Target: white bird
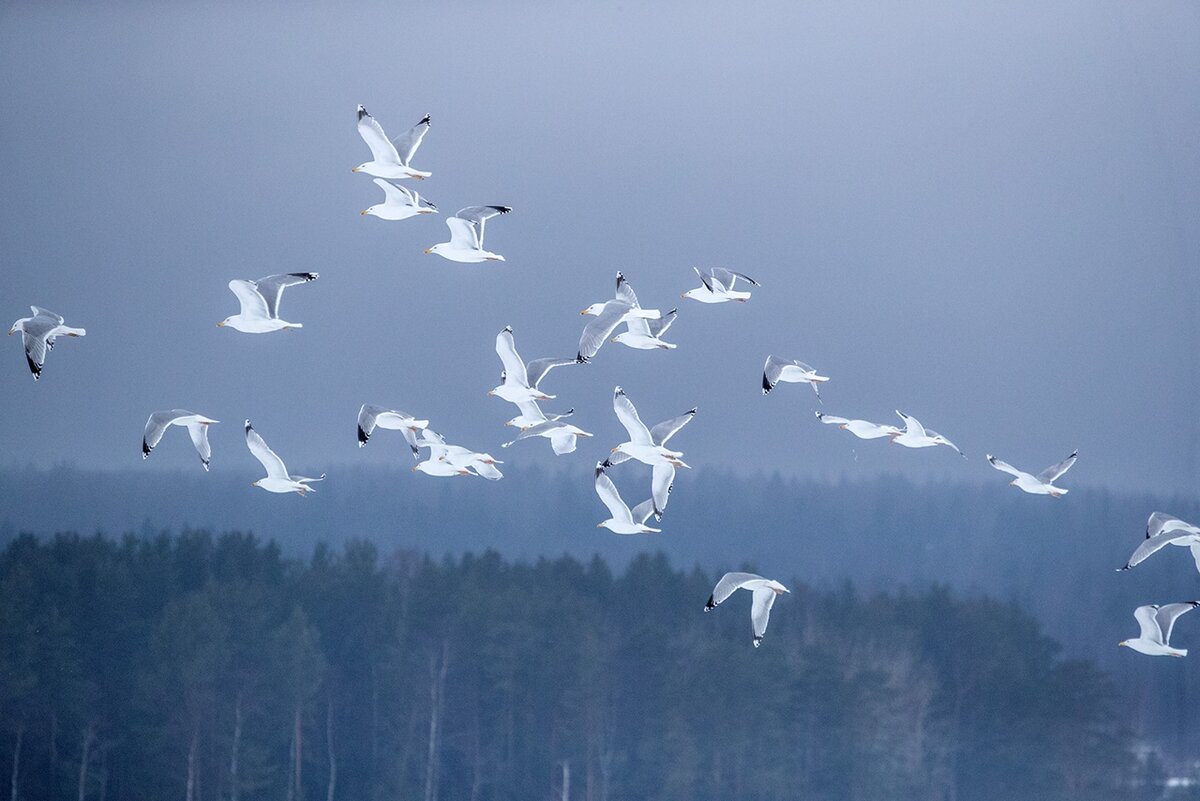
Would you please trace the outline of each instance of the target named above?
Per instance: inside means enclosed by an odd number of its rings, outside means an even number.
[[[678,345],[664,341],[660,338],[673,323],[677,315],[677,309],[672,309],[658,319],[650,319],[639,317],[633,317],[626,320],[627,330],[613,337],[612,342],[633,348],[646,350],[657,349],[675,349]]]
[[[430,449],[430,459],[413,467],[413,472],[423,472],[429,475],[442,477],[464,475],[476,475],[492,480],[498,480],[504,476],[495,465],[503,463],[486,453],[478,453],[457,445],[447,445],[443,436],[427,428],[420,432],[420,437],[416,442],[417,447]]]
[[[414,433],[427,427],[430,421],[417,419],[413,416],[401,411],[364,403],[360,409],[357,420],[357,431],[358,443],[360,448],[365,446],[376,427],[391,430],[398,430]],[[416,455],[418,451],[409,439],[410,445]]]
[[[605,469],[603,463],[597,463],[595,470],[595,489],[597,494],[608,509],[611,517],[599,523],[596,527],[604,527],[617,534],[661,533],[660,529],[651,528],[644,523],[653,513],[653,499],[648,499],[639,504],[632,510],[626,505],[612,481],[605,473]]]
[[[906,424],[903,432],[891,435],[891,442],[910,448],[922,448],[943,445],[950,447],[966,459],[964,454],[947,438],[931,429],[927,429],[915,418],[897,410],[896,412]]]
[[[194,446],[200,457],[205,471],[209,470],[211,455],[211,448],[207,437],[208,426],[219,421],[182,409],[155,412],[150,415],[145,425],[142,446],[143,459],[146,459],[161,440],[167,428],[172,425],[186,427]]]
[[[1166,656],[1183,657],[1187,655],[1187,649],[1179,649],[1171,646],[1169,642],[1175,621],[1182,615],[1200,605],[1196,600],[1187,602],[1168,604],[1161,607],[1157,604],[1140,606],[1135,610],[1134,615],[1140,627],[1140,634],[1138,638],[1121,641],[1118,645],[1128,647],[1137,652],[1151,656]]]
[[[384,203],[372,205],[359,213],[362,215],[375,216],[384,220],[397,221],[424,214],[438,214],[436,205],[420,197],[416,191],[393,184],[381,178],[376,178],[372,181],[384,190]]]
[[[571,424],[562,422],[558,420],[553,421],[546,419],[530,426],[523,427],[520,434],[512,441],[505,443],[500,447],[507,448],[524,439],[535,437],[541,437],[549,439],[554,453],[559,456],[571,453],[576,450],[578,437],[590,437],[594,435]]]
[[[353,168],[351,172],[364,172],[375,177],[391,179],[425,179],[432,173],[414,169],[410,163],[430,126],[430,116],[426,115],[414,126],[394,140],[389,140],[382,127],[366,110],[364,106],[357,105],[357,128],[360,135],[371,150],[372,160]]]
[[[535,368],[531,373],[516,350],[512,326],[506,326],[496,337],[496,351],[502,362],[501,384],[486,393],[515,404],[531,400],[547,400],[556,397],[538,390],[537,385],[553,367],[570,363],[571,360],[555,359],[551,358],[535,360],[528,365]]]
[[[764,395],[769,393],[777,383],[806,383],[812,387],[818,400],[821,401],[819,389],[819,383],[830,381],[828,377],[819,375],[815,369],[804,363],[796,360],[789,360],[770,354],[765,362],[762,383],[762,391]]]
[[[521,413],[504,424],[522,430],[547,421],[558,421],[574,415],[574,409],[572,408],[563,413],[556,413],[548,414],[541,410],[536,401],[530,400],[516,403]],[[506,375],[502,374],[502,383]],[[569,363],[576,363],[573,359]]]
[[[836,425],[841,429],[849,431],[857,437],[866,440],[899,435],[903,433],[901,429],[894,426],[874,423],[859,419],[849,419],[825,414],[817,410],[814,415],[825,425]]]
[[[303,497],[316,490],[308,484],[325,479],[324,473],[318,478],[290,475],[282,459],[270,449],[260,435],[253,428],[249,419],[244,422],[247,445],[251,453],[263,466],[267,473],[267,477],[256,481],[250,484],[273,493],[284,493],[295,492]]]
[[[40,378],[47,352],[53,349],[55,340],[58,336],[81,337],[86,335],[86,329],[66,326],[62,316],[36,306],[31,306],[32,316],[16,320],[10,328],[8,335],[21,331],[27,363],[35,381]]]
[[[279,317],[279,307],[284,289],[316,280],[320,274],[313,272],[272,275],[254,280],[232,279],[227,285],[239,300],[240,312],[218,323],[218,327],[230,327],[240,332],[258,334],[303,327],[301,323],[288,322]]]
[[[745,589],[751,592],[752,596],[751,618],[754,632],[753,643],[756,648],[760,646],[769,622],[770,611],[777,596],[791,592],[779,582],[754,574],[739,572],[729,572],[724,575],[717,584],[704,607],[704,612],[709,612],[724,601],[738,589]]]
[[[634,292],[622,273],[618,272],[616,276],[616,292],[613,300],[594,303],[582,310],[579,314],[596,317],[585,326],[580,339],[577,359],[580,363],[589,361],[622,323],[632,323],[637,320],[659,320],[662,316],[658,309],[642,309]],[[643,346],[647,348],[666,347],[668,343],[651,343],[636,336],[621,341],[633,347]],[[656,338],[648,327],[644,328],[635,324],[629,331],[645,336]],[[667,320],[658,331],[662,333],[669,327],[671,321]]]
[[[662,445],[654,442],[650,432],[641,420],[634,406],[621,387],[617,386],[614,390],[613,402],[615,414],[626,430],[630,439],[612,449],[612,453],[621,453],[649,465],[669,465],[673,467],[689,467],[681,461],[682,452],[669,450]]]
[[[736,282],[740,279],[755,287],[761,286],[757,281],[743,274],[723,268],[714,268],[702,270],[698,268],[693,268],[702,282],[701,286],[683,293],[681,297],[688,298],[709,304],[733,301],[746,302],[751,296],[750,291],[735,290]]]
[[[1198,572],[1200,572],[1200,527],[1185,522],[1179,519],[1161,512],[1153,512],[1148,519],[1145,538],[1132,554],[1125,565],[1117,570],[1122,571],[1129,570],[1165,546],[1170,545],[1190,548]]]
[[[485,261],[505,261],[503,256],[483,249],[485,226],[487,220],[493,217],[511,212],[511,207],[503,206],[473,206],[461,209],[452,217],[447,218],[446,222],[451,234],[450,242],[436,244],[425,250],[426,254],[437,254],[449,260],[461,263],[479,263]]]
[[[1067,493],[1067,489],[1054,486],[1053,482],[1067,472],[1073,465],[1077,459],[1077,450],[1064,460],[1047,468],[1035,476],[1020,470],[1007,463],[996,458],[988,453],[986,457],[988,462],[996,469],[1016,477],[1009,483],[1027,493],[1046,495],[1057,498]]]
[[[652,465],[652,499],[654,503],[654,513],[657,520],[661,521],[672,489],[676,470],[675,466],[669,463]],[[650,429],[651,442],[662,447],[697,414],[697,409],[693,408],[682,415],[660,423]],[[613,452],[603,463],[606,468],[625,462],[632,457],[623,452]]]

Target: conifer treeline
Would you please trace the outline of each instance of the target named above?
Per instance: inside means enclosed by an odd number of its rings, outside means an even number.
[[[0,774],[11,799],[335,800],[340,799],[559,799],[566,779],[572,799],[979,799],[1132,799],[1133,758],[1109,682],[1091,663],[1061,660],[1034,620],[1009,604],[953,597],[947,590],[860,597],[851,589],[821,593],[798,583],[776,604],[763,648],[752,648],[748,598],[735,597],[710,615],[701,613],[715,576],[671,569],[664,556],[640,556],[618,577],[598,558],[586,564],[569,558],[512,564],[494,553],[435,561],[408,551],[381,558],[373,545],[358,540],[337,553],[321,546],[307,563],[285,560],[277,547],[245,535],[187,532],[177,537],[14,539],[0,556]]]

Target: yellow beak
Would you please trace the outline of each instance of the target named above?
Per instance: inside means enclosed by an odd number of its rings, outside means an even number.
[[[430,254],[432,252],[432,248],[428,248],[424,250],[425,255],[426,254]]]

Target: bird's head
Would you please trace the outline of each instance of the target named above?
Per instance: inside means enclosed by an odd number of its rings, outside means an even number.
[[[1129,644],[1128,640],[1124,641],[1122,641],[1118,643],[1118,647],[1127,647]]]
[[[595,316],[601,314],[605,306],[605,303],[594,303],[579,312],[582,315],[588,315]]]
[[[378,216],[376,211],[378,207],[377,205],[374,205],[360,212],[360,215]]]
[[[440,254],[442,250],[445,243],[440,243],[425,249],[424,254]]]
[[[352,168],[352,173],[356,173],[364,171],[364,170],[368,163],[364,163]]]

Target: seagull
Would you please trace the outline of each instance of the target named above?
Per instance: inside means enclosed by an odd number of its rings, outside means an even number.
[[[1197,570],[1200,571],[1200,527],[1185,522],[1179,519],[1161,512],[1153,512],[1148,519],[1145,538],[1122,568],[1117,568],[1118,572],[1131,569],[1166,545],[1173,545],[1190,548]]]
[[[229,282],[228,287],[237,297],[241,307],[239,313],[216,324],[219,328],[227,326],[244,333],[266,333],[294,328],[303,328],[302,324],[289,322],[279,318],[279,305],[285,288],[317,280],[320,274],[313,272],[272,275],[254,280],[235,279]]]
[[[564,419],[573,415],[574,409],[572,408],[563,413],[548,414],[542,411],[535,400],[520,401],[516,404],[521,412],[518,416],[507,421],[505,425],[523,430],[546,421],[554,422]],[[501,381],[504,382],[506,374],[502,373]],[[568,362],[575,363],[575,359]]]
[[[372,181],[384,190],[385,197],[383,203],[370,206],[359,214],[379,217],[385,220],[403,220],[417,215],[438,213],[436,205],[420,197],[418,193],[405,187],[393,184],[381,178],[376,178]]]
[[[186,427],[194,446],[200,457],[205,471],[209,471],[211,452],[207,434],[208,426],[219,421],[182,409],[155,412],[150,415],[145,426],[142,447],[143,460],[148,458],[153,449],[157,446],[169,426],[174,425]]]
[[[595,489],[597,494],[608,509],[611,517],[595,526],[606,528],[615,533],[624,534],[661,533],[661,529],[650,528],[644,523],[653,513],[653,499],[648,499],[639,504],[632,510],[626,505],[612,481],[606,474],[603,463],[597,463],[595,470]]]
[[[476,475],[492,480],[499,480],[503,475],[495,465],[502,463],[485,453],[477,453],[458,445],[447,445],[443,436],[427,428],[421,431],[421,437],[416,443],[418,447],[430,449],[430,459],[413,467],[413,472],[423,472],[429,475],[442,477],[462,475]]]
[[[390,430],[399,430],[414,433],[427,427],[429,420],[419,420],[404,412],[368,404],[362,404],[358,415],[357,428],[358,444],[360,448],[365,447],[376,426]],[[415,445],[409,442],[415,454],[418,452]]]
[[[613,404],[616,415],[631,439],[612,449],[613,454],[620,453],[649,465],[669,465],[673,467],[689,467],[680,460],[681,452],[669,450],[660,444],[655,443],[649,431],[639,417],[636,409],[621,387],[617,386],[614,390]]]
[[[1005,462],[997,459],[989,453],[986,457],[988,462],[996,469],[1016,477],[1009,483],[1027,493],[1046,495],[1057,498],[1067,493],[1067,489],[1053,486],[1053,482],[1059,478],[1071,468],[1077,459],[1077,450],[1064,460],[1047,468],[1036,476],[1017,469]]]
[[[546,419],[534,425],[523,427],[520,434],[512,441],[505,443],[500,447],[508,448],[521,440],[533,437],[543,437],[549,439],[553,450],[556,455],[562,455],[575,452],[577,444],[577,437],[590,437],[594,435],[571,424]],[[536,402],[528,401],[536,407]]]
[[[951,441],[931,429],[927,429],[915,418],[897,410],[895,411],[904,421],[906,425],[904,432],[891,435],[891,442],[910,448],[922,448],[943,445],[953,448],[963,459],[967,457]]]
[[[671,463],[654,464],[652,471],[652,496],[656,520],[661,521],[672,489],[676,468]],[[692,420],[698,410],[694,408],[682,415],[660,423],[650,429],[650,438],[655,445],[664,446],[670,438]],[[613,452],[603,464],[607,468],[633,458],[624,452]]]
[[[672,309],[659,319],[651,319],[636,317],[626,320],[627,330],[614,337],[611,341],[615,343],[622,344],[632,348],[645,350],[656,349],[675,349],[678,345],[664,341],[660,338],[673,323],[677,314],[677,309]]]
[[[1183,657],[1187,655],[1187,649],[1180,649],[1170,646],[1169,641],[1175,621],[1182,615],[1200,605],[1196,600],[1187,602],[1169,604],[1160,607],[1158,604],[1141,606],[1135,609],[1134,615],[1140,627],[1140,634],[1138,638],[1122,641],[1117,645],[1128,647],[1140,653],[1151,656],[1166,656]]]
[[[743,274],[723,268],[714,268],[702,270],[698,268],[693,268],[703,285],[683,293],[680,297],[689,298],[704,303],[721,303],[731,301],[746,302],[751,296],[751,292],[735,290],[735,283],[740,279],[755,287],[761,286],[757,281]]]
[[[483,250],[484,231],[487,219],[511,212],[511,207],[503,206],[472,206],[461,209],[454,216],[445,219],[452,235],[449,242],[437,244],[423,251],[427,254],[433,253],[452,261],[463,263],[479,263],[485,261],[505,261],[504,256]]]
[[[570,363],[571,360],[541,359],[528,363],[535,367],[532,381],[527,366],[516,351],[512,326],[506,326],[496,337],[496,351],[500,358],[503,366],[501,377],[502,383],[486,393],[515,404],[530,400],[546,400],[555,398],[537,389],[537,385],[547,372],[555,366]]]
[[[357,128],[360,135],[371,150],[372,160],[353,168],[351,172],[363,172],[379,178],[421,180],[431,176],[430,172],[419,171],[409,165],[430,125],[430,116],[426,115],[414,126],[394,140],[389,140],[382,127],[367,111],[363,105],[357,105]]]
[[[66,326],[62,316],[36,306],[31,306],[32,317],[17,319],[10,328],[9,335],[19,332],[23,334],[23,342],[28,365],[35,381],[40,379],[47,352],[53,348],[57,336],[82,337],[86,335],[86,329]]]
[[[629,323],[637,319],[650,320],[659,320],[662,316],[660,311],[655,309],[642,309],[635,294],[622,273],[618,272],[616,276],[616,293],[613,300],[593,304],[582,310],[579,314],[597,317],[586,325],[580,339],[577,361],[582,363],[590,360],[621,323]],[[660,344],[651,343],[631,337],[626,343],[633,347],[644,345],[648,348],[660,347]],[[630,327],[630,331],[653,336],[650,328]],[[658,333],[663,333],[670,324],[668,320]]]
[[[802,362],[794,360],[787,360],[770,354],[765,362],[762,383],[762,391],[764,395],[768,394],[778,382],[791,383],[807,383],[812,387],[818,400],[821,401],[818,383],[829,381],[828,377],[818,375],[815,369]]]
[[[836,425],[841,429],[849,431],[860,439],[874,439],[901,435],[904,431],[894,426],[874,423],[864,420],[839,417],[826,414],[816,410],[815,415],[825,425]]]
[[[247,419],[244,424],[247,445],[250,451],[267,471],[267,477],[256,481],[251,484],[273,493],[282,493],[295,492],[304,497],[309,492],[316,490],[308,484],[325,479],[324,472],[317,478],[290,475],[282,459],[272,451]]]
[[[738,589],[746,589],[752,593],[752,601],[751,618],[754,632],[753,643],[756,648],[760,646],[767,627],[771,608],[777,596],[790,591],[780,583],[755,574],[740,572],[729,572],[724,575],[717,584],[704,607],[704,612],[709,612],[728,598]]]

